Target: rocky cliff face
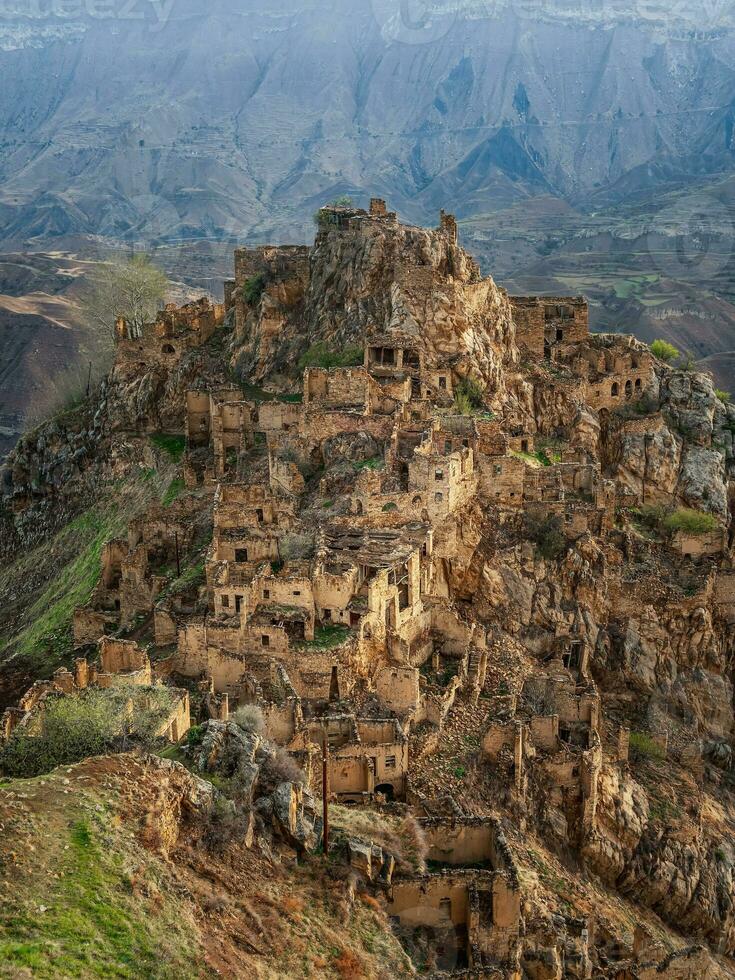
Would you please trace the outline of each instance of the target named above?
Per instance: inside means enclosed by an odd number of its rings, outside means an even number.
[[[263,291],[254,304],[241,304],[233,347],[233,367],[246,377],[259,382],[278,370],[286,373],[293,368],[293,359],[314,344],[325,344],[336,351],[351,347],[362,349],[366,340],[396,333],[425,350],[430,358],[450,364],[459,375],[479,375],[485,385],[498,390],[498,397],[505,386],[504,366],[518,358],[509,297],[489,278],[482,278],[476,263],[448,232],[400,225],[395,220],[354,217],[348,230],[324,228],[318,235],[306,269],[301,252],[282,269],[265,266]],[[341,217],[346,223],[353,212],[347,209]]]

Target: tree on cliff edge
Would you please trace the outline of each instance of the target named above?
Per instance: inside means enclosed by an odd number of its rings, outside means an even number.
[[[122,316],[127,321],[130,337],[140,337],[144,324],[152,321],[163,302],[168,286],[167,276],[144,254],[137,254],[128,259],[119,259],[103,264],[92,278],[82,298],[82,308],[90,323],[96,324],[112,341],[115,335],[115,322]]]

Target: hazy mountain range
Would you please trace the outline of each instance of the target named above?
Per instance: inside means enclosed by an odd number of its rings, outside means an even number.
[[[431,222],[441,206],[458,213],[465,242],[509,288],[584,291],[594,300],[596,325],[670,337],[702,357],[727,381],[735,340],[733,132],[735,128],[735,16],[731,2],[629,2],[428,2],[417,0],[286,0],[23,0],[23,11],[2,0],[0,18],[0,248],[21,252],[57,247],[91,258],[108,244],[127,241],[147,248],[202,239],[248,242],[309,240],[314,208],[336,195],[385,196],[407,221]],[[196,248],[188,244],[165,252],[166,265],[177,279],[187,279]]]
[[[165,7],[149,0],[70,0],[70,10],[118,9],[119,17],[28,17],[2,20],[0,115],[0,220],[5,240],[80,234],[146,239],[211,234],[281,235],[302,232],[310,210],[333,193],[383,192],[408,216],[422,219],[443,204],[464,217],[546,193],[592,208],[682,179],[719,173],[731,169],[735,90],[735,52],[730,15],[697,18],[691,5],[591,3],[586,14],[548,3],[476,3],[439,5],[431,17],[423,0],[343,0],[338,7],[326,0],[213,0],[166,0]],[[41,9],[63,9],[57,0],[34,0]]]

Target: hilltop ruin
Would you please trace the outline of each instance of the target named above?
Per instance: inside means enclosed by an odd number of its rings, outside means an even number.
[[[194,723],[226,722],[240,705],[258,705],[269,738],[303,764],[315,798],[322,792],[321,748],[327,745],[329,799],[356,807],[401,806],[418,817],[428,844],[428,869],[412,875],[388,874],[369,840],[350,843],[355,872],[385,892],[389,915],[410,954],[430,947],[437,975],[530,978],[721,975],[710,953],[686,946],[693,939],[726,958],[735,955],[730,811],[709,821],[707,793],[728,792],[733,724],[731,624],[735,618],[731,504],[735,497],[734,410],[718,399],[707,377],[665,366],[631,336],[591,334],[584,297],[510,297],[459,246],[457,221],[444,211],[433,231],[404,225],[376,198],[368,208],[323,207],[314,246],[238,249],[223,308],[205,302],[165,311],[135,339],[118,323],[117,358],[108,384],[106,438],[183,437],[182,494],[168,506],[156,504],[103,548],[99,583],[73,623],[76,666],[38,684],[3,718],[3,738],[32,723],[47,697],[118,683],[173,686],[178,700],[161,733],[175,743]],[[676,957],[659,948],[644,927],[626,942],[601,912],[542,897],[545,874],[518,871],[524,833],[534,833],[578,875],[592,874],[682,934]],[[27,444],[12,460],[6,488],[19,520],[49,488],[31,477]],[[679,798],[663,816],[652,787],[630,763],[635,753],[674,767]],[[198,552],[199,525],[212,529]]]

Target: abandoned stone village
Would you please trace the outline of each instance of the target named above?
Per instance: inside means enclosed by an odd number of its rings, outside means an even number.
[[[237,709],[256,705],[263,717],[263,737],[289,753],[305,775],[305,787],[289,804],[293,834],[306,821],[316,844],[322,832],[322,799],[359,810],[413,814],[427,843],[425,868],[407,874],[368,836],[350,838],[346,854],[361,888],[373,889],[416,968],[437,976],[516,978],[735,977],[735,811],[724,802],[732,788],[735,573],[731,516],[735,492],[735,411],[704,375],[669,366],[630,336],[590,333],[587,301],[579,296],[512,296],[495,284],[459,245],[457,221],[444,211],[433,231],[405,225],[377,198],[368,209],[332,206],[320,210],[314,247],[239,248],[221,307],[206,300],[165,310],[138,336],[123,319],[117,323],[115,367],[105,384],[96,445],[67,480],[81,486],[108,446],[133,446],[107,466],[150,465],[152,439],[181,446],[176,494],[135,517],[124,536],[106,542],[94,594],[73,616],[74,662],[34,685],[2,719],[3,740],[35,727],[49,704],[89,689],[170,690],[159,738],[178,745],[203,724],[226,741]],[[18,521],[60,488],[31,435],[12,456],[4,490]],[[570,900],[523,847],[536,834],[567,871],[634,910],[623,933],[603,902]]]

